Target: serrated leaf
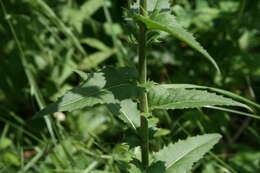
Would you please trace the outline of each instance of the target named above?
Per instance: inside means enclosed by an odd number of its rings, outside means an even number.
[[[165,147],[160,151],[156,153],[155,154],[155,161],[161,161],[165,162],[166,169],[166,173],[186,173],[190,170],[191,170],[193,164],[197,161],[201,159],[206,152],[207,152],[220,140],[221,136],[218,134],[207,134],[203,135],[194,137],[191,137],[185,140],[181,140],[174,144],[171,144],[166,147]]]
[[[260,108],[260,106],[259,104],[252,101],[246,98],[236,94],[229,91],[217,88],[208,87],[204,86],[189,84],[162,84],[164,85],[160,85],[166,88],[183,88],[190,89],[192,88],[197,89],[195,88],[200,89],[205,89],[216,92],[217,93],[221,94],[240,101],[256,107],[259,108]],[[247,108],[250,110],[251,110],[251,108]]]
[[[240,102],[244,103],[260,108],[260,105],[248,99],[231,92],[222,89],[209,87],[196,85],[190,84],[163,84],[159,86],[161,86],[168,89],[199,89],[212,91],[222,95],[239,101]],[[204,107],[214,109],[234,113],[240,115],[242,115],[253,118],[258,119],[260,119],[260,116],[253,114],[239,111],[231,109],[221,107],[213,106],[206,106]],[[243,107],[252,112],[254,112],[251,107],[247,106],[248,105],[243,104]]]
[[[126,116],[127,121],[129,121],[129,123],[133,126],[134,126],[135,129],[140,126],[140,118],[139,120],[140,113],[138,109],[137,103],[134,102],[130,99],[126,99],[128,100],[123,100],[121,103],[121,107],[120,111],[125,118]]]
[[[149,102],[151,109],[176,109],[195,108],[209,106],[236,106],[248,108],[247,106],[243,104],[233,100],[229,98],[224,97],[220,95],[216,95],[215,93],[210,93],[206,91],[200,90],[191,89],[191,90],[180,88],[176,88],[172,89],[166,88],[160,85],[158,85],[149,89],[148,96]]]
[[[139,92],[140,92],[140,88],[136,86],[134,82],[137,80],[137,73],[135,69],[129,68],[106,68],[101,71],[96,73],[91,74],[87,81],[80,86],[73,89],[69,91],[55,103],[53,103],[44,109],[37,113],[37,117],[39,117],[56,112],[61,111],[70,111],[81,108],[86,107],[93,106],[99,104],[120,103],[121,100],[137,97]]]
[[[128,124],[134,129],[135,129],[140,126],[140,121],[139,119],[140,113],[137,107],[137,103],[134,102],[130,99],[126,99],[116,104],[108,104],[106,105],[111,112],[115,115],[119,116],[124,122]]]
[[[220,72],[219,68],[216,62],[215,61],[209,54],[200,44],[201,43],[197,42],[193,35],[184,29],[176,20],[174,16],[169,13],[165,12],[161,13],[155,13],[149,17],[147,17],[137,14],[135,15],[135,19],[145,24],[148,29],[153,30],[158,30],[166,32],[170,34],[180,40],[184,42],[194,49],[199,52],[211,62],[217,70],[219,72]]]

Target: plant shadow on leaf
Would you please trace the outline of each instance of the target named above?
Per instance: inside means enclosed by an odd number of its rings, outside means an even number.
[[[137,75],[137,71],[133,68],[112,68],[108,67],[98,72],[90,74],[88,79],[79,86],[69,91],[62,97],[56,102],[50,105],[36,114],[36,118],[39,117],[56,112],[67,111],[71,111],[85,107],[91,107],[100,104],[106,105],[113,114],[117,115],[123,115],[124,118],[121,117],[119,118],[127,120],[130,125],[134,128],[139,125],[139,118],[138,120],[139,113],[137,109],[137,104],[130,99],[137,98],[140,93],[144,90],[136,85]],[[130,108],[125,105],[131,105]]]
[[[167,163],[162,161],[158,161],[154,163],[149,167],[149,173],[165,173],[166,171],[166,167],[165,164]]]

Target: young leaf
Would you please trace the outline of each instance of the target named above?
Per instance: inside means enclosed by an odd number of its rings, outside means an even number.
[[[154,11],[155,10],[161,11],[162,10],[169,10],[170,6],[170,5],[169,1],[171,0],[149,0],[149,2],[147,4],[147,11],[150,12]],[[135,11],[139,9],[140,0],[137,0],[136,2],[131,5],[131,9],[135,10]]]
[[[219,72],[220,72],[219,68],[215,61],[209,54],[200,44],[200,43],[196,41],[192,34],[185,30],[176,20],[174,16],[169,13],[165,12],[161,13],[155,13],[149,17],[147,17],[140,15],[136,14],[135,17],[136,20],[141,22],[145,24],[148,29],[152,30],[158,30],[166,32],[170,34],[180,40],[186,43],[194,49],[199,52],[211,62],[217,70]]]
[[[191,170],[193,163],[194,163],[202,158],[205,153],[207,152],[220,140],[221,136],[218,134],[207,134],[203,135],[194,137],[191,137],[185,140],[181,140],[174,144],[171,144],[164,148],[160,151],[156,153],[155,154],[155,161],[160,161],[165,162],[166,169],[166,173],[186,173]]]
[[[157,85],[149,89],[148,96],[149,101],[151,109],[176,109],[193,108],[209,106],[236,106],[243,107],[249,109],[251,109],[249,107],[243,104],[233,100],[232,99],[223,97],[224,96],[217,95],[214,93],[210,93],[206,91],[192,89],[190,90],[181,88],[177,88],[173,89],[165,88],[161,85]]]
[[[42,116],[53,113],[59,111],[70,111],[88,106],[93,106],[97,104],[101,104],[118,103],[122,100],[134,97],[137,97],[139,91],[140,93],[140,88],[135,85],[134,82],[137,77],[137,73],[135,69],[127,68],[120,68],[116,69],[112,68],[106,68],[101,71],[93,74],[80,86],[73,89],[69,91],[62,97],[59,100],[37,113],[37,117]]]

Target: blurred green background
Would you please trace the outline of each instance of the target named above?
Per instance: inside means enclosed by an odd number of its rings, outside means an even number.
[[[75,172],[89,172],[112,173],[121,172],[134,151],[139,138],[127,126],[104,107],[98,106],[68,113],[58,113],[47,118],[31,121],[32,116],[47,104],[53,102],[66,91],[79,84],[81,80],[75,71],[80,70],[87,72],[95,71],[105,66],[120,66],[136,64],[137,60],[135,37],[137,27],[126,20],[123,9],[128,7],[125,0],[1,0],[0,19],[0,140],[0,172],[9,173],[26,172],[30,173]],[[148,53],[148,78],[161,83],[188,83],[222,88],[246,97],[260,103],[260,0],[175,0],[172,12],[183,26],[193,33],[197,39],[215,59],[222,71],[222,76],[218,75],[211,65],[203,58],[184,43],[174,39],[166,37],[157,45],[150,45]],[[186,111],[155,112],[155,120],[161,129],[161,133],[157,134],[151,142],[151,148],[154,152],[163,145],[187,136],[213,132],[217,132],[223,135],[222,141],[214,148],[213,153],[208,155],[194,166],[192,173],[260,173],[260,125],[259,121],[230,113],[208,110],[190,110]]]

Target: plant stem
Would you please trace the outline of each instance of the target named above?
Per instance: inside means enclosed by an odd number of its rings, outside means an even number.
[[[140,103],[139,107],[141,112],[140,120],[141,124],[141,140],[142,164],[145,170],[146,169],[147,169],[149,165],[149,140],[148,121],[146,117],[146,116],[149,112],[148,106],[147,95],[148,94],[144,93],[140,96]],[[147,80],[147,72],[146,51],[146,29],[144,25],[145,24],[140,23],[139,26],[140,26],[139,37],[139,46],[138,50],[139,54],[139,80],[140,84],[145,84]],[[147,0],[140,0],[140,2],[139,7],[140,5],[139,13],[142,15],[146,15],[147,4]]]

